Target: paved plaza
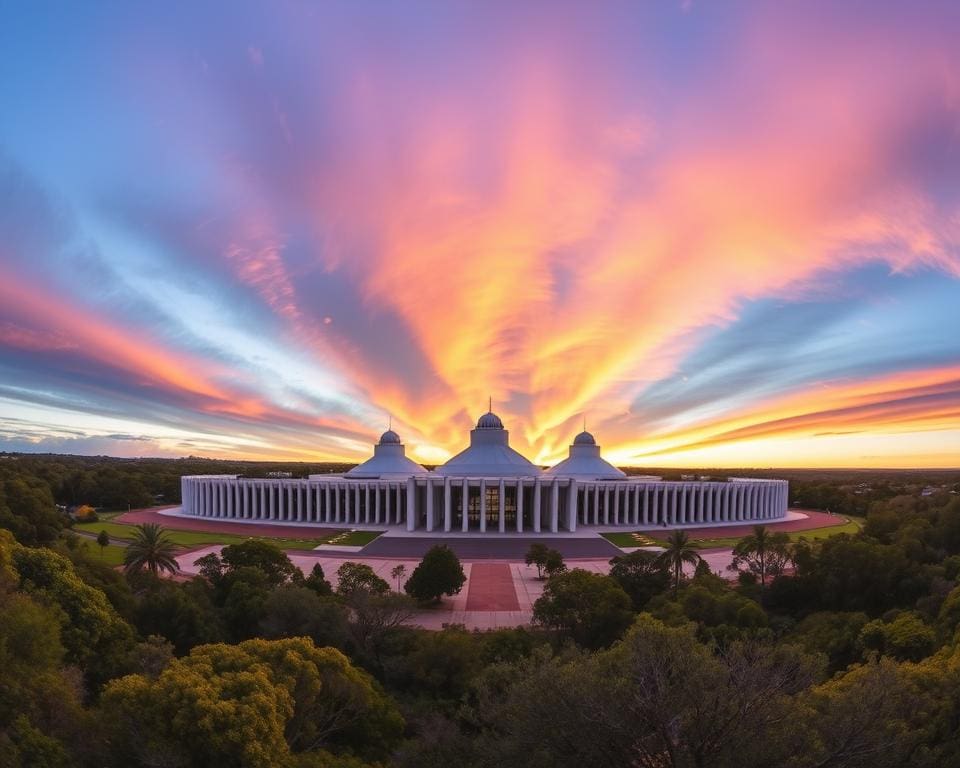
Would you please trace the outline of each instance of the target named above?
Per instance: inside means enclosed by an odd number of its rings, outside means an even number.
[[[444,600],[438,607],[420,610],[410,623],[428,629],[440,629],[447,624],[462,624],[468,629],[492,629],[527,625],[531,623],[533,604],[542,593],[545,582],[537,578],[536,568],[519,561],[481,559],[461,561],[468,580],[459,594]],[[407,574],[400,582],[400,589],[419,562],[419,558],[377,557],[362,553],[309,552],[291,551],[287,555],[307,575],[318,562],[333,587],[337,585],[336,570],[345,562],[362,562],[368,565],[396,591],[398,584],[391,574],[393,567],[403,564]],[[220,552],[222,545],[214,545],[178,555],[177,559],[181,572],[187,575],[196,575],[200,570],[194,563],[203,555]],[[604,574],[609,573],[609,557],[567,559],[567,566]],[[731,558],[731,549],[704,550],[701,554],[715,572],[724,575]]]
[[[346,561],[366,563],[396,590],[398,582],[389,575],[395,566],[404,564],[408,578],[427,550],[439,543],[451,547],[460,558],[467,580],[460,594],[444,599],[438,607],[418,611],[411,623],[431,630],[458,623],[469,629],[490,629],[528,625],[532,620],[532,606],[542,592],[545,582],[537,578],[536,568],[522,562],[531,543],[538,542],[561,552],[568,566],[605,574],[610,570],[610,559],[625,552],[608,541],[595,529],[545,537],[516,534],[492,534],[482,538],[452,535],[436,536],[422,532],[389,531],[364,547],[337,547],[325,545],[311,551],[287,551],[293,562],[306,574],[319,562],[328,580],[336,587],[336,570]],[[170,528],[224,532],[282,538],[303,538],[332,530],[304,524],[257,523],[184,517],[177,507],[136,510],[119,517],[123,523],[157,522]],[[800,531],[845,524],[844,517],[821,512],[791,510],[784,521],[768,524],[770,530]],[[687,527],[691,538],[738,537],[750,534],[753,525],[737,524]],[[701,550],[700,554],[714,572],[727,578],[733,551],[728,547]],[[177,560],[184,576],[199,573],[194,561],[206,554],[222,550],[222,545],[214,545],[179,554]],[[645,530],[656,537],[664,537],[669,530],[658,528]]]

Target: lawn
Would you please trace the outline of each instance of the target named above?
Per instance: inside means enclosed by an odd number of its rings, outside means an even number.
[[[85,548],[91,560],[95,562],[110,566],[115,566],[122,565],[125,548],[120,546],[111,544],[101,549],[94,540],[88,539],[82,539],[81,546]]]
[[[243,542],[251,538],[267,540],[274,543],[282,549],[312,549],[336,537],[339,533],[333,533],[325,537],[303,538],[282,538],[251,536],[244,536],[235,534],[211,532],[185,531],[165,527],[166,534],[174,544],[187,548],[216,544],[230,545]],[[79,523],[74,525],[74,530],[95,535],[104,530],[114,539],[132,539],[134,535],[134,525],[109,522]]]
[[[854,534],[860,531],[862,523],[849,518],[845,518],[845,524],[788,533],[789,540],[794,542],[804,539],[809,541],[823,539],[842,534]],[[614,532],[601,534],[616,546],[623,548],[629,548],[641,546],[666,546],[666,539],[650,537],[649,532]],[[716,538],[699,538],[691,539],[690,543],[699,549],[734,547],[742,537],[718,537]]]
[[[384,533],[384,531],[353,530],[342,533],[326,542],[328,544],[342,546],[364,546],[368,544]]]

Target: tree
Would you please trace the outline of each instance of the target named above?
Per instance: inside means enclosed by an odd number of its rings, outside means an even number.
[[[97,522],[99,519],[95,509],[92,506],[84,504],[76,508],[73,513],[74,520],[81,523],[90,522]]]
[[[659,559],[656,553],[644,550],[637,550],[628,554],[615,557],[610,560],[611,569],[609,575],[616,580],[631,598],[634,610],[639,611],[643,609],[651,598],[664,592],[669,586],[671,580],[669,570],[664,562]]]
[[[526,565],[535,565],[537,569],[537,579],[544,580],[543,570],[546,564],[548,554],[551,550],[544,544],[538,542],[531,544],[526,554],[525,561]]]
[[[397,709],[368,674],[354,667],[338,650],[317,647],[307,637],[278,640],[250,640],[234,646],[220,644],[196,647],[188,656],[172,661],[155,680],[135,674],[111,682],[103,694],[103,721],[111,731],[111,758],[116,765],[257,766],[290,765],[296,755],[340,750],[373,760],[384,759],[402,734],[404,723]]]
[[[136,590],[137,600],[133,615],[133,621],[141,636],[162,636],[172,643],[178,655],[188,653],[194,646],[222,640],[224,635],[220,620],[210,597],[210,591],[201,578],[182,585],[172,581],[155,577],[144,571],[136,580]]]
[[[674,597],[676,598],[683,573],[683,565],[688,564],[696,567],[702,559],[695,547],[690,544],[688,534],[682,530],[675,530],[669,534],[665,550],[659,556],[660,562],[670,568],[674,575]]]
[[[110,539],[109,535],[106,530],[101,530],[96,539],[96,542],[100,548],[101,558],[103,557],[103,552],[106,547],[110,544]]]
[[[162,571],[177,573],[178,566],[174,557],[176,547],[159,524],[147,523],[135,526],[133,538],[126,548],[124,555],[124,568],[127,573],[137,572],[145,568],[155,575]]]
[[[332,594],[333,590],[330,582],[326,580],[324,572],[320,563],[315,563],[309,575],[302,584],[309,589],[313,590],[317,595],[324,596],[328,596]]]
[[[348,633],[347,611],[341,603],[329,597],[322,597],[306,586],[287,584],[274,589],[266,599],[260,625],[261,632],[268,638],[277,638],[305,636],[310,638],[319,646],[344,647]]]
[[[790,764],[810,768],[811,763],[792,760],[796,753],[802,754],[807,730],[798,733],[792,722],[800,718],[793,698],[809,686],[817,673],[816,659],[788,646],[780,648],[755,644],[735,644],[719,654],[697,640],[692,626],[669,627],[643,613],[622,639],[608,650],[590,654],[537,654],[516,664],[491,664],[475,685],[475,705],[466,712],[469,722],[482,732],[480,765],[526,765],[535,768],[578,768],[582,766],[635,766],[642,768],[705,766],[712,768],[754,768]]]
[[[566,566],[563,560],[562,554],[558,550],[550,549],[547,554],[544,564],[543,569],[548,578],[553,576],[566,570]]]
[[[52,543],[57,538],[63,525],[63,517],[58,513],[48,485],[40,479],[28,476],[17,476],[7,479],[0,478],[0,527],[11,530],[18,541],[29,546]]]
[[[383,593],[374,593],[362,590],[355,591],[344,597],[350,613],[349,629],[356,646],[365,655],[365,662],[382,671],[383,667],[382,657],[384,648],[389,640],[415,613],[417,608],[416,601],[407,595],[393,592],[388,589]]]
[[[389,591],[389,584],[375,573],[369,565],[363,563],[345,562],[338,568],[337,575],[338,582],[336,590],[338,594],[348,597],[358,592],[370,594],[383,594]]]
[[[265,573],[270,584],[274,586],[294,580],[302,576],[301,572],[292,562],[285,552],[272,542],[261,539],[249,539],[239,543],[226,546],[220,551],[220,559],[228,571],[248,567],[256,567]]]
[[[44,548],[30,548],[14,545],[12,549],[14,567],[18,573],[20,590],[49,605],[56,606],[61,628],[61,639],[66,652],[65,661],[80,666],[92,687],[96,688],[106,680],[128,670],[131,664],[134,639],[132,628],[119,616],[102,591],[86,584],[79,578],[71,562],[63,556]]]
[[[540,598],[533,604],[533,620],[542,625],[568,634],[580,645],[587,648],[599,648],[607,646],[614,642],[633,621],[630,598],[615,580],[608,576],[592,573],[579,568],[557,574],[549,579]]]
[[[926,625],[915,612],[904,612],[888,623],[881,620],[872,621],[863,626],[860,633],[860,642],[866,650],[875,650],[900,660],[919,661],[933,652],[936,641],[936,634],[933,628]]]
[[[424,556],[423,560],[414,570],[404,587],[407,594],[422,602],[439,602],[443,594],[450,595],[459,593],[467,578],[455,553],[447,546],[439,545],[431,548]]]
[[[744,567],[759,578],[761,600],[768,576],[779,576],[790,561],[791,556],[789,538],[784,532],[773,533],[764,525],[755,525],[752,534],[741,539],[733,550],[733,560],[729,566],[730,570],[740,571]]]
[[[397,592],[401,592],[401,581],[406,574],[406,568],[404,564],[397,564],[391,571],[391,578],[395,579],[397,583]]]

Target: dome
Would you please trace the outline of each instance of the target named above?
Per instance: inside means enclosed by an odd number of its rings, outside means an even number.
[[[469,446],[442,465],[436,468],[435,472],[440,475],[471,477],[527,477],[539,475],[542,470],[509,446],[509,433],[498,416],[489,411],[479,418],[476,428],[471,430]]]
[[[498,416],[491,412],[488,412],[480,417],[477,423],[477,429],[504,429],[503,423]]]
[[[379,442],[380,445],[385,445],[389,444],[393,445],[402,443],[398,434],[392,430],[388,430],[381,435]]]
[[[576,436],[573,442],[574,445],[595,445],[596,443],[594,436],[585,430]]]
[[[366,461],[346,472],[344,477],[355,478],[384,478],[389,477],[404,478],[416,475],[423,475],[427,474],[426,470],[420,465],[406,457],[404,447],[398,434],[390,428],[381,435],[379,442],[374,447],[374,455]]]
[[[549,476],[559,476],[572,477],[588,480],[622,479],[627,476],[600,456],[601,450],[592,434],[584,430],[574,438],[573,444],[569,447],[569,456],[545,472]]]

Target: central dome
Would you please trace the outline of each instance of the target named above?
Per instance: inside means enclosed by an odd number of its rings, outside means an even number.
[[[509,446],[509,434],[499,417],[490,410],[478,419],[476,427],[470,434],[470,445],[435,470],[436,474],[470,477],[527,477],[539,475],[542,470]]]
[[[573,442],[574,445],[595,445],[596,443],[594,436],[585,430],[576,436]]]
[[[477,424],[477,429],[505,429],[501,420],[496,414],[489,411],[479,418]]]
[[[381,445],[394,444],[400,444],[401,442],[398,434],[391,429],[383,433],[380,438],[379,442]]]

